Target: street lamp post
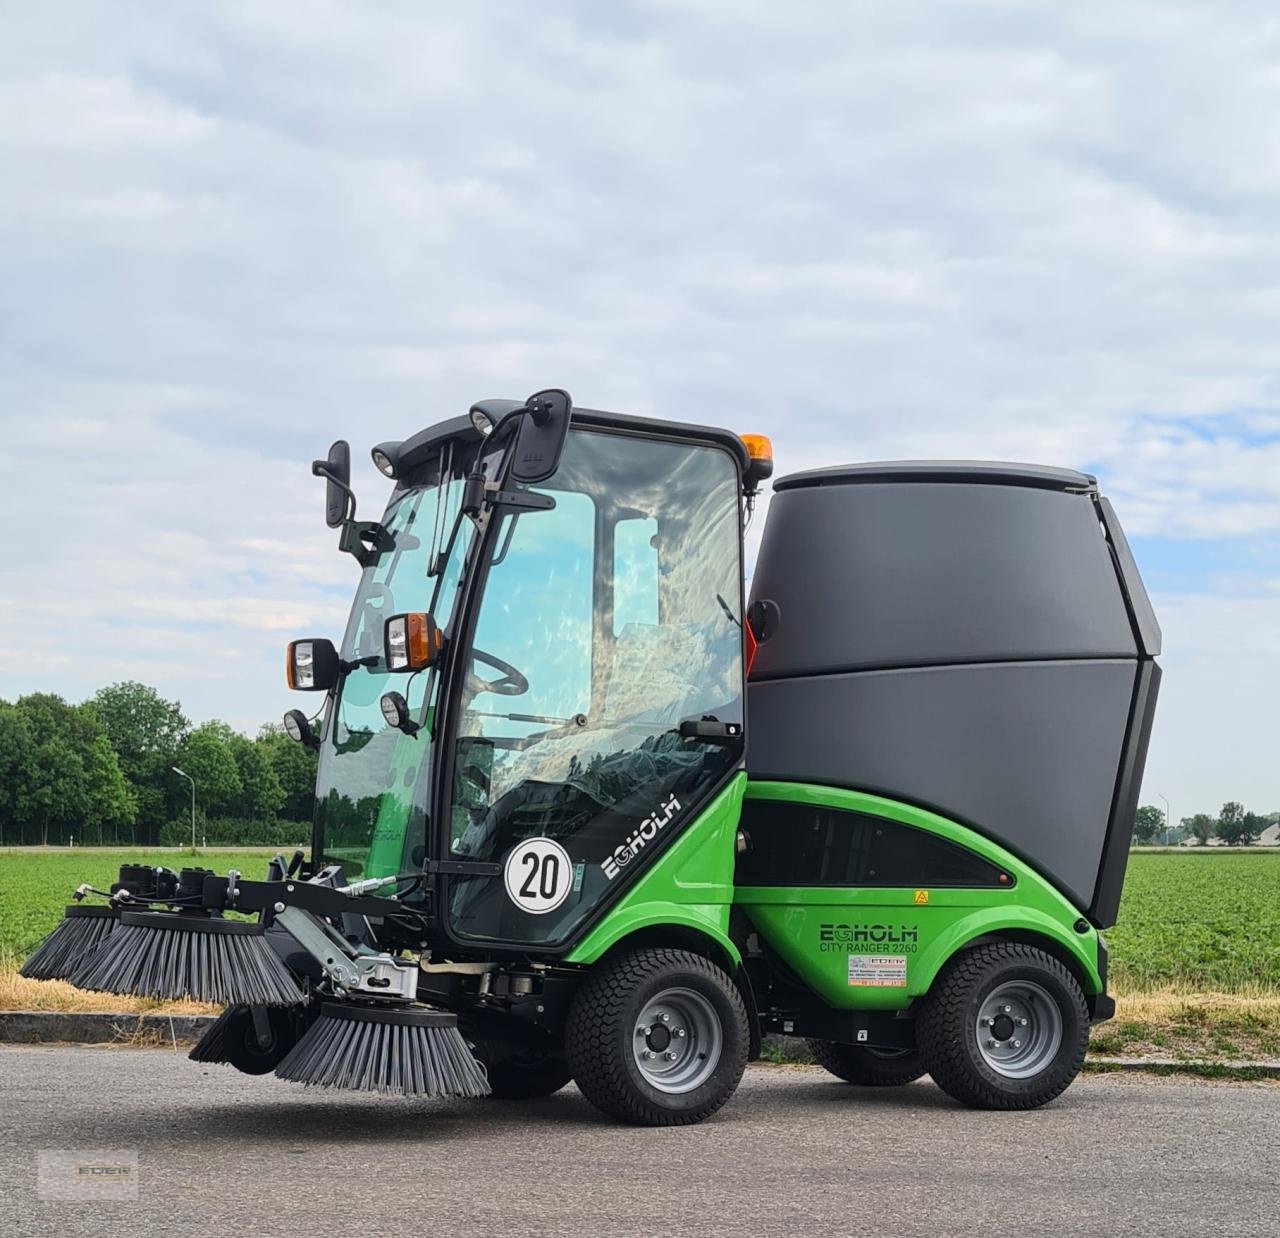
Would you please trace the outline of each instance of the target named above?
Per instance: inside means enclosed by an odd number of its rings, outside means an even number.
[[[1171,818],[1169,801],[1163,794],[1157,793],[1157,797],[1164,801],[1165,809],[1165,845],[1169,846],[1170,826]]]
[[[196,792],[194,779],[188,774],[175,766],[171,766],[172,771],[189,781],[191,785],[191,847],[194,854],[196,848],[196,803],[195,796]]]

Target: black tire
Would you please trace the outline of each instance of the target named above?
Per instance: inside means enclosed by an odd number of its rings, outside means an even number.
[[[999,941],[969,950],[950,960],[933,983],[917,1018],[917,1039],[922,1061],[935,1082],[953,1098],[973,1108],[1016,1110],[1034,1109],[1056,1098],[1074,1080],[1083,1062],[1089,1034],[1089,1016],[1081,987],[1069,970],[1054,957],[1030,945]],[[1034,986],[1055,1005],[1060,1022],[1060,1043],[1034,1074],[1013,1079],[993,1068],[978,1043],[977,1024],[984,1000],[1004,986],[1024,983]]]
[[[565,1043],[572,1076],[587,1099],[608,1116],[636,1125],[657,1126],[690,1125],[701,1121],[722,1107],[737,1088],[745,1068],[749,1046],[747,1013],[736,985],[724,971],[701,956],[681,949],[643,948],[612,956],[596,966],[576,993],[566,1024]],[[663,1091],[643,1076],[634,1045],[639,1019],[651,1002],[670,992],[693,992],[707,1018],[714,1018],[719,1040],[718,1054],[708,1076],[682,1092]]]
[[[299,1040],[302,1030],[298,1018],[289,1010],[272,1007],[259,1009],[266,1015],[269,1028],[269,1037],[265,1043],[259,1040],[252,1010],[248,1006],[235,1008],[229,1015],[222,1034],[226,1061],[238,1070],[249,1075],[260,1075],[272,1072]]]
[[[552,1095],[568,1084],[572,1077],[567,1061],[560,1055],[529,1050],[511,1055],[488,1065],[488,1075],[492,1098],[518,1100],[540,1098]]]
[[[816,1063],[838,1078],[856,1085],[878,1087],[901,1086],[917,1080],[927,1072],[917,1050],[911,1049],[892,1050],[813,1039],[808,1039],[806,1044]]]

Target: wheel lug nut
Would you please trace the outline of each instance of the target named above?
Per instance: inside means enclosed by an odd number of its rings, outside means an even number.
[[[1028,1020],[1024,1017],[1018,1019],[1018,1024],[1021,1026],[1027,1026]]]
[[[994,1048],[998,1047],[998,1042],[994,1039],[989,1039],[987,1043],[989,1048]]]
[[[988,1027],[993,1027],[996,1020],[992,1017],[988,1017],[985,1022]]]
[[[1011,1012],[1011,1006],[1005,1004],[1002,1008],[1003,1013],[1008,1014]]]
[[[1012,1041],[1012,1047],[1015,1049],[1020,1049],[1022,1041],[1016,1039]]]
[[[649,1050],[645,1049],[642,1053],[641,1057],[645,1060],[649,1060],[653,1058],[653,1053]]]
[[[670,1016],[666,1013],[662,1013],[660,1016],[662,1022],[669,1022]]]
[[[683,1037],[687,1034],[684,1028],[675,1028],[673,1034],[677,1037]]]
[[[676,1058],[676,1053],[669,1051],[665,1053],[665,1059],[668,1061],[674,1061]]]

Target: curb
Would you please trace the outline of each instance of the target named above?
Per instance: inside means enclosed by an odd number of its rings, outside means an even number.
[[[21,1011],[0,1011],[0,1044],[74,1043],[79,1044],[128,1043],[143,1040],[190,1044],[197,1040],[216,1016],[193,1016],[150,1014]]]
[[[1115,1058],[1090,1055],[1086,1059],[1083,1070],[1090,1073],[1127,1072],[1143,1072],[1165,1074],[1218,1075],[1225,1078],[1242,1075],[1251,1078],[1280,1078],[1280,1061],[1271,1060],[1255,1061],[1119,1057]],[[804,1039],[794,1036],[770,1034],[762,1037],[762,1051],[771,1051],[783,1057],[787,1064],[805,1065],[813,1063]]]

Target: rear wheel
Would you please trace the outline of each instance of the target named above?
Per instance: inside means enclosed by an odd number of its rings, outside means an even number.
[[[570,1070],[581,1091],[599,1110],[624,1121],[652,1127],[698,1123],[721,1107],[737,1088],[745,1067],[749,1043],[747,1015],[735,983],[723,970],[697,954],[683,950],[651,948],[631,951],[599,963],[576,994],[566,1026],[565,1041]]]
[[[851,1083],[863,1086],[901,1086],[920,1078],[927,1071],[915,1049],[885,1049],[811,1039],[806,1044],[816,1063],[837,1077]]]
[[[936,979],[917,1020],[918,1043],[927,1072],[952,1097],[972,1107],[996,1109],[1031,1109],[1053,1100],[1073,1081],[1083,1063],[1089,1032],[1089,1016],[1080,984],[1061,962],[1037,948],[1019,943],[1001,942],[977,947],[952,959]]]

